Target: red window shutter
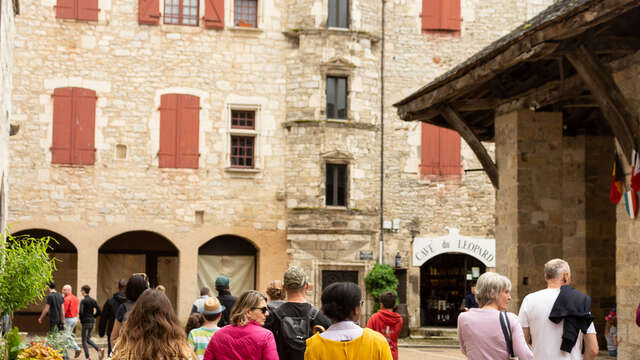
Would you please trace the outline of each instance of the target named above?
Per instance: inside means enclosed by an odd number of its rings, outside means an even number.
[[[442,26],[443,2],[454,1],[461,1],[459,0],[422,0],[422,30],[440,30]]]
[[[167,94],[161,96],[160,117],[160,143],[158,155],[160,168],[176,168],[176,159],[177,149],[176,145],[177,117],[177,110],[178,94]]]
[[[178,106],[177,119],[178,129],[177,136],[177,163],[176,167],[183,168],[190,168],[197,169],[199,161],[199,97],[190,95],[180,95],[178,98]]]
[[[455,131],[443,128],[440,128],[440,175],[461,175],[462,168],[461,165],[461,142],[459,134]]]
[[[72,163],[72,125],[73,101],[72,88],[56,88],[53,94],[53,115],[52,138],[52,163],[67,164]]]
[[[98,21],[98,14],[99,10],[98,5],[98,0],[77,0],[77,20],[83,20]]]
[[[224,29],[224,0],[205,0],[205,7],[204,24],[206,28],[219,29]]]
[[[461,31],[461,0],[442,0],[442,21],[441,28],[445,30],[457,31]]]
[[[420,173],[423,175],[438,175],[440,170],[440,147],[439,128],[433,125],[425,123],[422,123],[421,158]]]
[[[158,24],[161,16],[159,8],[159,0],[139,0],[139,24],[148,24],[152,25],[154,24]]]
[[[95,113],[97,97],[95,91],[81,88],[73,88],[74,112],[72,126],[73,126],[72,155],[74,164],[81,164],[90,165],[95,163],[95,147],[94,143],[95,135]]]
[[[76,0],[57,0],[56,7],[55,5],[56,11],[56,18],[65,19],[76,19]]]

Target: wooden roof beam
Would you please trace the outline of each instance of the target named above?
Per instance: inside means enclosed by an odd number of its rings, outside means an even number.
[[[640,137],[640,131],[637,118],[631,110],[630,106],[623,94],[616,84],[610,71],[601,63],[597,57],[582,44],[575,51],[567,55],[567,57],[585,83],[586,87],[590,90],[599,106],[603,115],[609,124],[615,136],[618,140],[626,158],[631,160],[631,155],[637,141]]]
[[[494,188],[498,189],[499,184],[498,181],[498,171],[496,165],[491,158],[486,149],[472,130],[467,126],[465,122],[459,114],[449,106],[445,106],[440,109],[442,115],[452,128],[456,130],[472,149],[483,167],[487,175],[493,184]]]

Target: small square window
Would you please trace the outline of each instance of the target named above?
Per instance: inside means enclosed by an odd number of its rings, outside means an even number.
[[[326,195],[325,197],[327,206],[346,206],[347,188],[347,165],[341,164],[326,164]]]
[[[198,0],[165,0],[165,4],[164,23],[169,24],[198,25]]]
[[[327,118],[334,119],[347,119],[347,77],[338,77],[328,76],[326,84],[326,100],[327,98],[326,110]]]
[[[231,167],[238,168],[254,168],[254,148],[255,138],[252,136],[231,136]]]
[[[232,120],[231,127],[235,129],[255,129],[255,111],[236,110],[232,110]]]
[[[327,23],[328,27],[345,28],[349,28],[349,9],[348,11],[349,4],[349,0],[329,0],[329,14]]]
[[[235,20],[234,25],[240,27],[246,27],[257,28],[257,0],[235,0]]]

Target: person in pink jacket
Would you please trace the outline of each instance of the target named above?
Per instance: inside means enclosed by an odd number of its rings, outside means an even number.
[[[275,340],[272,332],[262,327],[268,315],[266,297],[258,291],[252,290],[243,293],[239,298],[231,311],[230,318],[231,324],[224,327],[216,332],[209,342],[203,360],[279,360]]]

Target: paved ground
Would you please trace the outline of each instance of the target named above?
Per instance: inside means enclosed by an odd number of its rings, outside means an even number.
[[[459,349],[439,348],[399,348],[399,360],[421,360],[425,359],[436,360],[467,359],[462,354]]]

